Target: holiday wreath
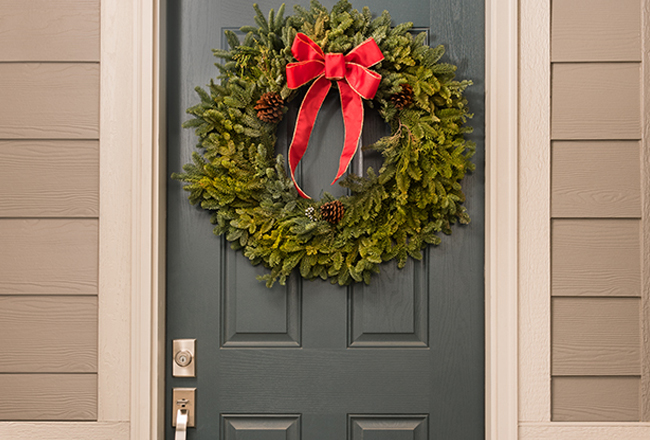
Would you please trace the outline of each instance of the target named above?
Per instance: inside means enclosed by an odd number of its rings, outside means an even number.
[[[194,118],[183,125],[195,128],[202,154],[193,153],[193,162],[173,177],[184,182],[190,201],[211,212],[215,235],[222,234],[254,264],[263,263],[271,272],[262,277],[270,288],[276,280],[283,284],[296,267],[307,280],[319,277],[343,285],[363,281],[369,284],[372,273],[378,273],[380,263],[396,259],[401,269],[410,257],[420,259],[427,244],[440,244],[439,232],[450,234],[452,223],[469,223],[460,181],[475,166],[469,161],[475,145],[463,138],[472,128],[463,125],[469,116],[463,91],[471,83],[454,81],[455,66],[438,62],[444,52],[442,45],[431,49],[425,42],[426,35],[411,36],[411,22],[392,27],[387,11],[373,20],[368,8],[356,11],[347,0],[341,0],[329,11],[314,0],[309,10],[297,6],[295,15],[284,18],[284,5],[266,19],[256,4],[255,27],[243,27],[246,36],[242,44],[233,32],[225,31],[230,50],[214,50],[215,57],[222,58],[220,84],[210,81],[209,92],[197,87],[201,102],[187,110]],[[294,171],[307,146],[316,115],[330,87],[339,88],[345,127],[345,139],[337,179],[343,175],[357,147],[363,120],[363,100],[389,124],[393,133],[364,148],[380,151],[384,162],[379,170],[368,169],[365,177],[349,173],[340,183],[350,194],[337,199],[326,193],[319,202],[308,197],[294,180]],[[282,156],[275,153],[276,126],[287,110],[285,105],[296,97],[303,84],[308,90],[301,105],[289,155],[289,174]]]

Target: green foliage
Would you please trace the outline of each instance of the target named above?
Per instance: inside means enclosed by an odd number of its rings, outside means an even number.
[[[270,287],[276,280],[283,284],[295,269],[306,279],[323,278],[342,285],[358,282],[370,283],[371,274],[379,272],[380,263],[395,259],[402,268],[409,258],[420,259],[425,246],[440,244],[439,232],[450,234],[452,224],[469,222],[460,181],[475,166],[470,162],[475,146],[463,138],[472,129],[464,125],[469,115],[463,92],[470,82],[454,80],[455,66],[439,62],[445,48],[425,46],[425,35],[411,36],[411,22],[391,27],[391,17],[386,11],[373,20],[369,9],[353,10],[348,0],[341,0],[329,11],[313,0],[309,9],[296,6],[294,16],[284,17],[284,5],[265,16],[255,4],[255,25],[241,28],[248,35],[241,43],[233,32],[225,33],[231,50],[213,50],[218,58],[221,84],[210,83],[207,90],[196,88],[201,102],[187,110],[194,117],[183,125],[196,131],[199,151],[175,178],[184,182],[190,201],[213,213],[214,234],[222,234],[254,264],[261,263],[271,271],[262,277]],[[297,32],[304,32],[327,52],[346,52],[370,37],[374,38],[386,59],[372,68],[383,76],[379,89],[372,103],[392,128],[392,134],[367,147],[381,152],[385,161],[378,173],[369,168],[366,178],[350,174],[342,183],[351,193],[339,199],[345,207],[345,215],[338,225],[307,217],[305,209],[315,208],[334,199],[326,194],[321,201],[301,199],[286,174],[283,156],[274,154],[276,126],[259,120],[253,107],[264,92],[277,92],[289,101],[297,94],[286,87],[285,67],[294,60],[290,48]],[[403,82],[413,87],[414,105],[398,111],[391,103],[391,96],[400,92]]]

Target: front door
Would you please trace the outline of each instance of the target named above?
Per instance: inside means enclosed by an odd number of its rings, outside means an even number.
[[[386,440],[477,439],[484,438],[484,227],[484,147],[483,138],[484,102],[484,6],[482,0],[367,0],[352,5],[358,10],[367,5],[375,15],[387,9],[396,23],[412,21],[416,30],[428,32],[430,45],[444,44],[448,52],[443,60],[458,65],[457,77],[475,82],[467,93],[474,118],[470,122],[478,152],[473,158],[478,170],[462,181],[472,222],[469,226],[455,226],[451,236],[444,236],[441,246],[428,249],[422,262],[410,261],[403,270],[387,263],[369,285],[337,286],[321,281],[305,281],[297,276],[269,290],[255,276],[265,273],[213,234],[208,213],[190,205],[180,183],[169,180],[168,189],[167,271],[167,346],[166,439],[173,439],[171,388],[196,387],[196,428],[189,428],[188,439]],[[252,2],[225,0],[180,0],[168,2],[167,25],[168,169],[171,174],[189,162],[196,140],[191,130],[181,129],[181,123],[189,118],[183,110],[199,102],[193,87],[206,84],[217,75],[211,48],[223,48],[224,30],[253,24]],[[324,153],[326,144],[341,149],[343,132],[338,96],[330,93],[317,121],[310,148],[302,163],[302,188],[316,197],[323,188],[331,193],[328,180],[336,174],[337,158]],[[172,339],[197,338],[195,378],[172,378]],[[385,127],[368,112],[362,140],[368,143],[385,134]],[[278,149],[286,148],[288,127],[280,126]],[[257,0],[263,12],[280,5]],[[287,14],[293,13],[288,3]]]

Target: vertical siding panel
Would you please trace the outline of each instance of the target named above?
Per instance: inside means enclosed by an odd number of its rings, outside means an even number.
[[[650,119],[647,114],[650,110],[650,6],[650,1],[642,0],[643,33],[642,38],[644,48],[642,69],[643,87],[644,94],[642,98],[643,108],[643,139],[641,143],[643,208],[642,229],[642,253],[643,257],[642,282],[642,333],[643,339],[642,348],[641,397],[641,421],[650,422],[650,220],[647,216],[650,212],[650,150]]]
[[[99,186],[100,0],[0,0],[0,170],[0,336],[0,391],[0,421],[92,421],[98,419],[98,324]],[[22,423],[2,425],[23,427]]]
[[[550,389],[550,329],[551,321],[550,298],[550,249],[551,226],[549,219],[551,179],[549,168],[551,160],[550,129],[550,30],[550,0],[528,0],[520,2],[519,92],[519,174],[518,191],[520,195],[518,206],[519,216],[518,277],[520,294],[518,298],[519,343],[518,352],[518,407],[519,421],[550,421],[551,402]]]
[[[645,137],[648,131],[642,106],[643,79],[648,77],[647,63],[642,64],[642,48],[648,40],[647,35],[648,0],[552,0],[551,49],[551,138],[555,140],[552,146],[552,235],[551,239],[552,269],[552,421],[636,421],[648,418],[650,403],[639,404],[641,384],[648,390],[650,367],[641,367],[648,358],[641,341],[648,340],[649,331],[644,335],[641,330],[650,317],[646,300],[648,283],[642,271],[650,262],[641,243],[648,236],[644,213],[648,212],[646,167],[641,171],[641,158],[646,156]]]

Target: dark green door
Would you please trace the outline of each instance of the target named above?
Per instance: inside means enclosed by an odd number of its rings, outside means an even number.
[[[445,236],[440,247],[428,249],[422,262],[410,261],[404,270],[388,264],[369,286],[338,287],[322,281],[302,281],[298,276],[269,290],[254,278],[265,270],[252,267],[246,259],[213,234],[208,213],[190,206],[179,182],[168,182],[167,278],[167,346],[166,439],[174,438],[171,426],[171,388],[176,387],[197,387],[196,429],[189,429],[188,439],[319,440],[483,439],[484,435],[484,226],[484,153],[483,132],[484,110],[484,5],[482,0],[410,0],[406,2],[370,0],[352,5],[358,9],[366,5],[376,14],[388,9],[396,23],[412,21],[417,29],[429,32],[430,45],[444,44],[448,51],[444,60],[458,65],[458,79],[470,79],[475,83],[467,92],[474,118],[472,139],[477,143],[476,172],[462,181],[472,222],[468,227],[455,227],[451,236]],[[179,128],[188,117],[183,111],[198,101],[193,87],[206,84],[217,74],[210,49],[221,47],[224,31],[253,23],[252,3],[229,0],[181,0],[168,2],[167,66],[168,126],[168,169],[171,174],[188,162],[196,141],[192,131]],[[323,148],[310,148],[302,163],[302,188],[316,197],[323,189],[336,193],[328,184],[336,173],[337,159]],[[344,133],[337,95],[330,94],[319,116],[310,145],[328,146],[340,150]],[[171,339],[197,338],[197,378],[171,378]],[[385,134],[383,125],[367,113],[362,140],[369,142]],[[278,149],[286,148],[288,127],[280,126]],[[258,1],[263,12],[280,6],[269,1]]]

